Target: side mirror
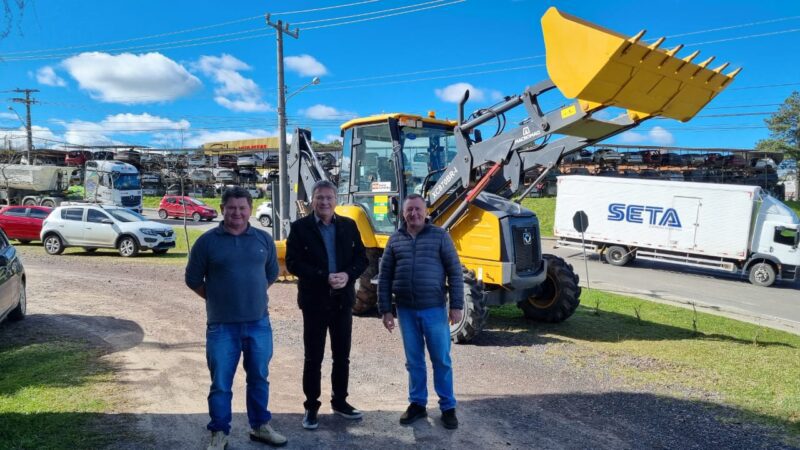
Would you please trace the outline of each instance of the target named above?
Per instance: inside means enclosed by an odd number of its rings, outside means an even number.
[[[391,197],[390,203],[391,213],[396,216],[400,215],[398,198],[393,196],[394,197]]]
[[[110,219],[106,218],[101,220],[101,223],[106,224],[114,225],[114,221]]]

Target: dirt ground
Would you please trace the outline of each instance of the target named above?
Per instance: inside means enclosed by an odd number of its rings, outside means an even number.
[[[580,346],[540,332],[522,320],[500,322],[491,318],[486,331],[471,344],[452,347],[460,428],[452,432],[442,427],[431,382],[428,420],[402,427],[397,421],[407,405],[407,381],[399,333],[389,334],[377,318],[354,318],[350,402],[366,412],[362,421],[350,421],[331,415],[328,407],[330,360],[323,367],[323,404],[318,431],[306,431],[300,426],[303,414],[301,380],[303,356],[301,315],[296,305],[294,284],[280,283],[270,288],[270,313],[274,334],[274,357],[270,366],[270,407],[275,428],[289,437],[289,448],[616,448],[788,448],[772,429],[741,421],[736,411],[716,404],[713,393],[693,392],[677,387],[662,386],[634,387],[613,376],[600,357],[589,355]],[[208,378],[204,349],[205,312],[203,302],[183,285],[183,266],[149,254],[126,260],[110,252],[82,253],[48,256],[37,246],[19,246],[28,277],[29,320],[4,326],[3,332],[22,332],[31,327],[49,327],[79,334],[105,348],[103,357],[118,367],[120,410],[107,412],[109,417],[132,417],[133,431],[115,443],[114,448],[205,448],[209,436],[206,431]],[[244,377],[241,368],[234,385],[234,418],[229,449],[264,448],[248,440],[244,398]]]

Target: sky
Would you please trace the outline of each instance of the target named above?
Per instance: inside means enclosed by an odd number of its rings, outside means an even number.
[[[770,134],[763,121],[795,90],[800,90],[800,1],[684,0],[641,1],[427,0],[319,0],[315,1],[105,0],[1,0],[6,11],[0,34],[0,137],[2,146],[25,147],[25,105],[11,99],[25,97],[13,89],[36,89],[31,110],[35,148],[56,148],[64,144],[97,145],[138,145],[161,149],[195,148],[207,142],[278,135],[276,31],[265,23],[266,13],[300,31],[297,39],[284,35],[285,78],[289,135],[298,126],[311,129],[314,140],[328,143],[339,138],[339,125],[352,118],[397,111],[448,118],[457,117],[457,100],[466,88],[472,91],[466,112],[486,107],[548,77],[540,19],[549,6],[629,36],[646,29],[646,42],[665,35],[664,49],[686,44],[679,57],[700,49],[696,62],[714,54],[713,68],[724,62],[743,69],[733,83],[688,123],[656,118],[607,142],[620,144],[748,149]],[[509,113],[507,129],[525,118],[523,108]],[[557,107],[570,101],[557,94],[544,105]],[[318,85],[308,85],[315,76],[321,78]]]

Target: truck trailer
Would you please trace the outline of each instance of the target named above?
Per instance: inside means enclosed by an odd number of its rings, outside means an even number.
[[[777,280],[797,280],[800,263],[798,245],[800,222],[796,213],[784,204],[757,186],[733,185],[585,176],[560,176],[558,183],[554,231],[558,247],[583,248],[598,253],[609,264],[623,266],[636,259],[649,260],[695,267],[708,268],[746,275],[752,284],[769,287]],[[579,211],[584,211],[587,226],[583,235],[575,229]]]

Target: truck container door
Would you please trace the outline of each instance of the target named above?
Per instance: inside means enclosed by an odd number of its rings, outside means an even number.
[[[667,211],[658,221],[659,226],[664,226],[669,227],[669,245],[676,250],[694,250],[696,246],[696,237],[701,199],[694,197],[686,197],[677,196],[673,198],[672,210],[676,211],[674,216],[669,216]]]

